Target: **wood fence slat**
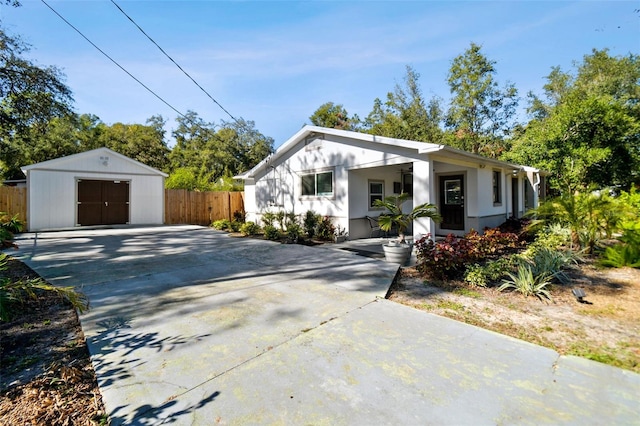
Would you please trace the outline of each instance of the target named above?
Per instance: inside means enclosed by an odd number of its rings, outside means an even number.
[[[20,187],[0,186],[0,212],[4,212],[12,216],[17,215],[19,220],[26,221],[27,189],[26,187]]]
[[[225,219],[233,220],[234,216],[234,212],[238,211],[244,213],[244,192],[202,192],[190,191],[179,189],[165,189],[165,224],[193,224],[207,226],[216,220]]]

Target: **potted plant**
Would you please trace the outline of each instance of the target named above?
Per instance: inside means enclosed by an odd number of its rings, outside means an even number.
[[[379,216],[378,221],[381,230],[388,232],[393,228],[397,228],[399,234],[397,241],[391,241],[383,245],[386,260],[390,262],[404,264],[410,256],[412,245],[408,243],[405,238],[405,234],[406,230],[413,220],[419,218],[427,217],[437,222],[441,222],[441,216],[437,213],[435,204],[425,203],[417,206],[409,213],[402,212],[402,204],[410,198],[409,193],[400,193],[402,194],[388,196],[381,200],[375,200],[374,206],[379,207],[383,207],[388,211]]]

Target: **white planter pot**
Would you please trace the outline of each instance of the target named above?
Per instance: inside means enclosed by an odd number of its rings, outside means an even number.
[[[392,244],[385,244],[382,246],[385,254],[385,260],[390,263],[396,263],[404,265],[410,257],[412,246],[408,244],[390,243]]]

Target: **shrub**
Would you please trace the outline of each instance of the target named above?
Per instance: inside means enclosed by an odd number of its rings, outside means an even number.
[[[464,281],[475,286],[485,287],[498,281],[512,271],[513,267],[513,256],[507,258],[503,258],[493,261],[489,261],[483,265],[477,264],[471,264],[466,267]]]
[[[640,224],[630,224],[624,227],[623,235],[619,238],[620,242],[611,247],[606,248],[602,257],[598,263],[603,266],[619,268],[624,267],[640,268]]]
[[[244,223],[240,226],[240,231],[243,235],[248,236],[255,235],[259,233],[261,229],[259,225],[258,225],[252,221],[248,221]]]
[[[22,232],[24,225],[22,221],[18,219],[18,214],[12,216],[4,212],[0,212],[0,228],[4,229],[8,231],[12,234],[16,234]]]
[[[222,219],[214,221],[210,226],[217,230],[231,230],[232,228],[231,222],[227,219]]]
[[[228,230],[235,232],[238,232],[240,229],[243,223],[236,220],[232,220],[234,221],[231,221]]]
[[[316,229],[322,217],[311,210],[308,210],[304,216],[303,222],[304,230],[308,238],[314,238],[316,231]]]
[[[278,222],[279,226],[281,232],[284,232],[285,228],[285,217],[286,215],[284,211],[277,211],[279,212],[275,213],[275,220]]]
[[[246,216],[244,211],[238,211],[238,210],[233,213],[233,220],[237,222],[244,223],[246,219]]]
[[[298,243],[299,240],[303,233],[302,227],[297,223],[290,223],[287,227],[286,236],[287,234],[287,240],[292,243]]]
[[[328,216],[324,216],[319,222],[317,226],[316,234],[318,239],[325,241],[333,241],[336,231],[335,227],[332,223],[330,218]]]
[[[551,301],[551,296],[547,288],[551,283],[551,279],[550,276],[544,274],[540,275],[535,275],[532,266],[528,264],[520,264],[515,274],[511,273],[506,274],[509,278],[503,280],[503,284],[498,289],[499,291],[503,291],[507,289],[512,289],[519,292],[525,296],[535,296],[542,300],[543,297]]]
[[[444,240],[436,242],[432,241],[429,235],[416,241],[416,246],[418,262],[418,270],[437,279],[453,279],[462,275],[468,264],[486,259],[489,255],[497,255],[517,246],[519,237],[512,233],[504,233],[497,229],[485,229],[485,235],[479,235],[476,231],[472,231],[462,238],[449,234]]]
[[[274,223],[276,219],[276,217],[275,213],[271,212],[264,212],[262,216],[262,221],[265,227],[270,226],[274,226]]]
[[[271,225],[267,225],[263,228],[264,230],[264,234],[266,239],[274,241],[278,241],[280,238],[280,231],[275,226]]]

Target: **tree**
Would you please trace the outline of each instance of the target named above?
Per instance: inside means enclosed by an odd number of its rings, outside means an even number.
[[[99,134],[93,142],[95,148],[104,146],[117,152],[151,167],[161,170],[168,171],[169,167],[169,160],[168,156],[170,151],[164,138],[165,132],[163,128],[165,121],[161,116],[153,116],[146,121],[147,125],[137,124],[130,124],[116,123],[110,126],[101,123],[99,126]]]
[[[64,75],[55,67],[40,67],[22,57],[29,50],[29,46],[16,37],[11,37],[0,27],[0,171],[5,178],[19,178],[23,176],[18,167],[28,164],[29,150],[34,145],[33,138],[43,134],[48,122],[55,117],[64,117],[70,114],[73,100],[70,89],[63,83]]]
[[[462,149],[478,154],[491,154],[495,156],[502,151],[501,146],[504,138],[508,136],[513,125],[513,119],[518,102],[518,92],[514,85],[509,83],[501,90],[495,78],[496,73],[495,62],[488,59],[481,51],[481,47],[475,43],[471,43],[470,47],[461,55],[454,58],[447,79],[452,97],[446,119],[446,125],[453,133],[452,143]]]
[[[440,102],[437,98],[432,98],[427,104],[424,100],[418,81],[420,76],[412,67],[406,66],[407,73],[404,79],[404,87],[396,83],[394,91],[387,94],[387,99],[384,104],[378,97],[374,101],[373,109],[365,121],[364,130],[368,133],[395,138],[428,142],[436,142],[440,140],[442,133],[440,126],[443,117]]]
[[[357,115],[353,117],[349,117],[347,110],[340,104],[335,104],[332,102],[327,102],[320,106],[309,118],[313,125],[322,127],[333,128],[343,130],[357,130],[360,121]]]
[[[174,171],[180,168],[185,168],[191,170],[202,188],[202,182],[206,181],[213,184],[223,177],[229,177],[252,168],[273,151],[273,139],[265,136],[255,129],[255,124],[251,121],[246,121],[242,119],[232,122],[223,122],[219,125],[204,122],[195,112],[190,111],[184,116],[177,119],[179,124],[173,135],[177,143],[169,155],[170,163],[170,169]]]
[[[558,192],[569,193],[594,185],[600,187],[615,185],[627,187],[640,179],[640,65],[636,54],[625,57],[611,57],[606,50],[593,50],[591,55],[585,55],[582,63],[576,63],[576,74],[563,73],[559,68],[553,68],[547,79],[544,99],[532,95],[530,111],[534,116],[520,136],[514,140],[512,150],[503,157],[507,160],[535,166],[552,172],[550,183]]]

